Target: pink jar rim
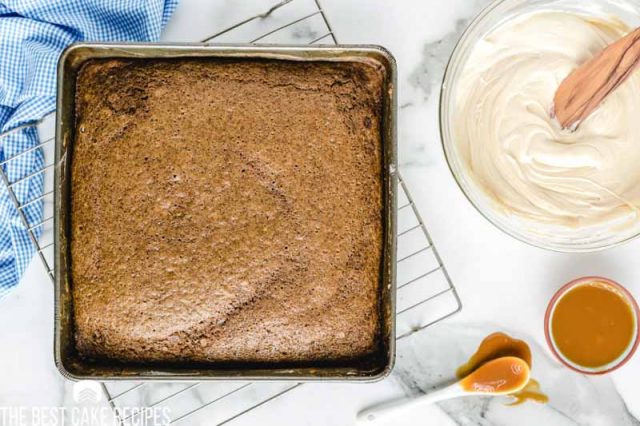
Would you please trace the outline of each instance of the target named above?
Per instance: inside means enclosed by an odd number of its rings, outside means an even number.
[[[584,374],[591,375],[600,375],[609,373],[621,367],[625,364],[633,357],[640,342],[640,309],[633,295],[624,287],[616,281],[606,278],[598,276],[585,276],[573,280],[559,288],[550,300],[545,313],[544,322],[544,329],[546,341],[551,351],[560,362],[571,370]],[[616,361],[614,365],[603,370],[593,370],[586,367],[583,369],[567,361],[565,357],[556,349],[550,330],[551,314],[558,301],[562,296],[575,287],[590,283],[588,282],[601,282],[614,288],[619,291],[626,299],[631,307],[635,317],[636,326],[633,344],[624,358]]]

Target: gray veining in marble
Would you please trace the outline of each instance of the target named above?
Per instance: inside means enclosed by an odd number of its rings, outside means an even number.
[[[299,387],[234,421],[231,425],[350,425],[357,411],[370,404],[405,395],[416,395],[453,380],[454,369],[471,353],[484,335],[509,325],[509,332],[532,343],[534,352],[534,375],[552,398],[548,406],[531,403],[507,408],[504,398],[468,398],[410,412],[389,424],[404,425],[562,426],[567,425],[618,426],[639,425],[640,394],[637,390],[640,363],[636,358],[618,372],[605,377],[587,378],[563,369],[544,346],[541,322],[547,300],[559,285],[579,275],[604,274],[627,284],[632,291],[640,291],[640,269],[636,265],[640,241],[605,252],[585,255],[564,255],[540,251],[512,240],[488,224],[470,207],[452,180],[445,163],[439,141],[437,115],[439,86],[450,52],[467,22],[488,0],[321,0],[341,43],[381,43],[397,56],[399,71],[399,145],[401,169],[465,303],[464,312],[399,344],[397,368],[390,379],[368,385],[314,384]],[[31,265],[19,289],[0,303],[0,406],[74,406],[71,383],[63,379],[54,368],[52,356],[52,287],[41,265],[35,262]],[[164,403],[172,407],[174,417],[235,390],[224,402],[214,402],[200,414],[177,424],[211,426],[261,399],[287,389],[291,384],[278,383],[246,386],[240,382],[193,386],[189,384],[164,384],[139,388],[115,400],[120,405],[149,405],[173,394],[177,395]],[[278,0],[183,0],[164,36],[167,41],[198,41],[248,16],[266,10]],[[273,13],[270,18],[256,20],[237,33],[224,34],[218,41],[229,42],[253,37],[315,10],[314,0],[297,0]],[[272,43],[306,43],[323,35],[323,23],[317,16],[263,40]],[[129,388],[132,384],[110,384],[113,396]],[[51,121],[42,128],[43,135],[52,130]],[[405,319],[405,327],[421,318]]]
[[[506,397],[463,398],[441,403],[440,407],[459,425],[505,426],[510,425],[514,415],[518,414],[518,424],[523,426],[544,424],[565,425],[624,426],[639,425],[640,421],[630,414],[609,377],[589,377],[581,375],[561,366],[539,345],[534,343],[531,347],[533,358],[532,376],[541,383],[542,389],[550,398],[549,404],[528,403],[515,407],[506,406],[510,399]],[[401,357],[397,365],[394,376],[402,385],[408,394],[415,395],[449,384],[457,367],[465,362],[486,335],[489,328],[470,324],[441,324],[408,339],[400,349]],[[503,331],[531,342],[533,338],[494,326],[494,331]]]

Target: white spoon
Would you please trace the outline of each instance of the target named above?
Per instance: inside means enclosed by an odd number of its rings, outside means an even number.
[[[399,412],[408,408],[422,406],[445,400],[461,397],[483,395],[507,395],[521,391],[530,380],[530,369],[528,364],[522,359],[515,357],[501,357],[485,363],[460,381],[442,389],[420,397],[409,399],[403,398],[379,404],[366,409],[357,414],[357,424],[370,424],[391,418]]]

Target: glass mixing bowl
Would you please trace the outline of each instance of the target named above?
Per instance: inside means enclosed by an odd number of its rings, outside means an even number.
[[[453,130],[455,122],[455,102],[458,79],[474,46],[489,32],[498,25],[521,14],[543,10],[558,10],[603,18],[614,17],[622,21],[631,28],[640,27],[640,0],[496,0],[487,6],[470,24],[459,40],[452,54],[446,70],[442,86],[440,102],[440,132],[446,159],[455,179],[465,195],[481,214],[492,223],[508,234],[522,241],[538,247],[559,251],[570,252],[592,251],[607,248],[640,236],[640,226],[622,230],[611,224],[586,229],[574,230],[526,220],[501,210],[495,201],[488,197],[466,172],[462,157],[458,153]]]

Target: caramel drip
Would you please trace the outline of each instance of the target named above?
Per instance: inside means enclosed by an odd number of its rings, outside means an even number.
[[[521,391],[514,393],[509,395],[514,398],[514,401],[506,405],[510,406],[519,405],[529,400],[541,403],[547,403],[549,399],[547,395],[543,394],[541,391],[540,385],[538,381],[534,379],[529,379],[529,381]]]

